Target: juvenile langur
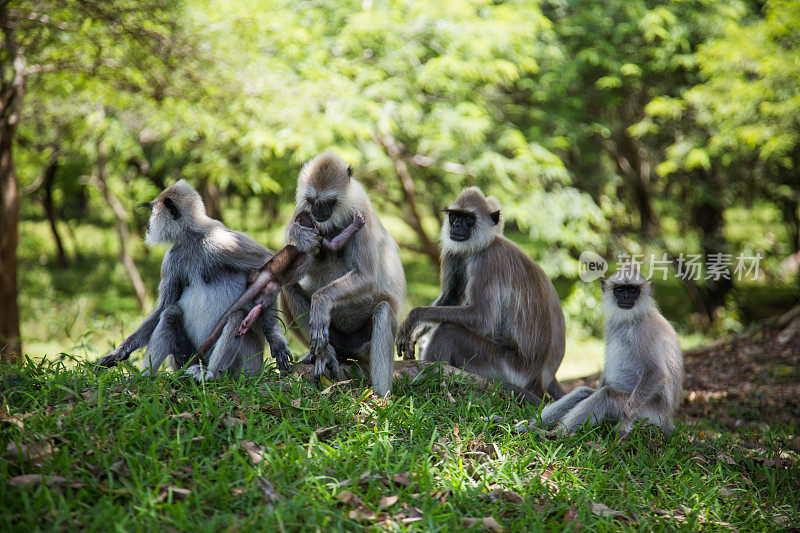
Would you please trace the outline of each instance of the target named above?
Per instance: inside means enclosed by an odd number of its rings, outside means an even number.
[[[405,297],[405,280],[397,246],[381,224],[363,187],[353,177],[349,166],[333,154],[326,152],[306,163],[299,175],[295,210],[286,232],[287,242],[315,254],[311,268],[299,283],[285,285],[281,293],[281,305],[290,322],[299,326],[293,331],[311,348],[305,360],[314,362],[316,377],[326,372],[338,373],[339,362],[349,357],[369,364],[371,378],[375,393],[382,396],[390,392],[393,369],[393,341],[397,326],[397,317]],[[363,227],[354,233],[335,251],[322,246],[324,240],[332,241],[357,218],[359,212],[363,217]],[[309,213],[315,227],[309,227],[306,218]]]
[[[147,346],[141,369],[147,374],[154,374],[169,355],[174,368],[179,368],[186,364],[226,310],[245,291],[249,275],[266,263],[272,254],[246,234],[228,229],[222,223],[207,216],[200,195],[185,181],[181,180],[163,191],[155,200],[140,205],[152,209],[145,242],[149,245],[167,243],[171,245],[163,258],[158,305],[136,331],[98,362],[99,366],[110,367],[127,358],[138,348]],[[265,336],[280,366],[288,366],[291,355],[276,315],[276,300],[274,297],[260,325],[241,338],[235,338],[236,329],[246,314],[240,310],[230,317],[208,358],[189,367],[186,371],[197,379],[214,379],[227,370],[253,375],[262,372]]]
[[[242,311],[250,309],[249,313],[240,324],[235,337],[243,337],[257,321],[263,308],[268,308],[276,302],[278,293],[284,284],[296,282],[308,269],[311,263],[312,257],[310,253],[300,251],[292,245],[287,245],[271,258],[257,271],[251,277],[251,283],[244,292],[227,310],[217,322],[205,340],[196,351],[195,355],[202,358],[216,342],[233,316]],[[287,372],[291,369],[291,359],[283,358],[277,362],[280,369]]]
[[[288,283],[294,283],[306,273],[311,263],[311,254],[307,252],[301,252],[295,246],[288,245],[263,266],[259,271],[253,282],[239,299],[235,302],[218,323],[211,335],[220,335],[223,324],[231,314],[248,303],[256,303],[241,324],[237,332],[237,337],[245,334],[252,326],[262,310],[282,286]],[[365,221],[362,213],[356,213],[353,222],[331,240],[322,237],[321,247],[333,252],[338,252],[355,232],[362,228]],[[297,219],[304,227],[317,229],[308,213],[304,213]]]
[[[682,397],[683,361],[677,336],[672,326],[659,312],[652,297],[653,285],[633,269],[619,270],[606,281],[601,281],[603,292],[603,305],[606,316],[606,357],[604,373],[597,390],[587,387],[578,387],[559,400],[545,407],[541,414],[541,425],[546,426],[559,423],[559,434],[576,432],[588,420],[593,426],[604,420],[619,420],[618,432],[626,435],[638,420],[645,420],[668,432],[674,428],[672,416]]]
[[[565,351],[565,323],[560,301],[553,285],[542,269],[515,244],[502,235],[502,215],[496,198],[486,198],[477,187],[469,187],[445,210],[447,215],[441,230],[442,261],[441,274],[441,293],[432,306],[412,309],[399,331],[397,342],[398,353],[405,358],[413,358],[415,343],[428,326],[435,328],[421,356],[422,360],[443,361],[483,376],[498,379],[533,403],[540,403],[545,391],[555,398],[562,397],[563,391],[554,377]]]

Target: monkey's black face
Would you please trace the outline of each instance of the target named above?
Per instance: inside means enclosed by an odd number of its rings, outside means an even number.
[[[313,218],[318,222],[325,222],[332,216],[333,209],[337,202],[336,198],[324,200],[319,198],[315,199],[310,197],[306,199],[310,207],[310,211]]]
[[[476,220],[475,215],[469,212],[453,210],[447,210],[450,228],[450,239],[457,242],[463,242],[468,240],[471,236]]]
[[[632,309],[641,293],[641,289],[638,285],[628,284],[618,285],[613,288],[613,293],[619,308],[624,309]]]

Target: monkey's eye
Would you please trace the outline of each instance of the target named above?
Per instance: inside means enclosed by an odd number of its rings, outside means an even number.
[[[311,205],[313,205],[315,203],[315,199],[311,197],[306,197],[306,202]]]

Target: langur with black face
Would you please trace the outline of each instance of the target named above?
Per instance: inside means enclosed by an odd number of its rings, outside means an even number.
[[[587,422],[594,425],[604,420],[619,421],[618,432],[626,435],[637,421],[644,420],[668,432],[674,428],[672,417],[681,399],[683,378],[683,360],[677,336],[672,326],[659,312],[652,297],[653,283],[643,278],[636,268],[627,268],[617,272],[607,280],[601,281],[603,292],[603,305],[606,316],[606,357],[604,373],[597,390],[585,386],[578,387],[556,402],[544,407],[539,425],[548,426],[558,422],[560,435],[575,432]]]
[[[413,359],[415,343],[420,336],[433,328],[430,339],[421,356],[422,360],[443,361],[481,375],[497,379],[532,403],[540,403],[546,390],[553,398],[560,398],[564,393],[554,376],[565,354],[565,321],[560,301],[553,285],[542,269],[515,244],[502,235],[503,222],[499,204],[494,197],[486,198],[477,187],[469,187],[446,210],[447,216],[442,225],[441,293],[431,306],[412,309],[399,331],[397,339],[398,353],[406,359]]]
[[[304,165],[298,179],[295,211],[286,230],[286,243],[315,254],[310,268],[299,282],[284,286],[280,296],[282,308],[291,324],[299,326],[293,330],[310,349],[305,361],[315,363],[314,375],[319,376],[327,371],[338,375],[339,362],[351,358],[368,364],[374,392],[382,397],[390,392],[393,373],[393,341],[405,295],[405,280],[398,247],[381,224],[363,187],[353,178],[350,167],[335,155],[325,152]],[[351,233],[345,230],[355,224],[358,229]],[[327,241],[338,243],[332,248],[323,244]],[[342,241],[337,239],[343,231],[348,237]]]
[[[273,254],[244,233],[230,230],[220,222],[207,216],[200,195],[183,179],[166,189],[154,200],[141,205],[151,210],[146,239],[148,245],[166,243],[171,245],[163,258],[157,307],[129,337],[97,363],[100,367],[110,367],[127,358],[138,348],[147,346],[142,366],[143,373],[154,374],[169,355],[174,368],[187,364],[228,308],[246,289],[249,276],[267,262]],[[277,301],[274,297],[267,305],[267,312],[258,319],[258,326],[237,339],[235,334],[246,312],[239,311],[230,317],[207,360],[198,361],[186,370],[197,379],[214,379],[226,371],[257,375],[263,369],[263,355],[265,336],[280,367],[289,368],[291,355],[277,317]]]

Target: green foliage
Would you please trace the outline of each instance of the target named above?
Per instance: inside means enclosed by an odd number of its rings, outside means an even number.
[[[444,395],[442,378],[435,369],[417,380],[399,379],[392,399],[375,401],[357,380],[322,392],[297,376],[279,376],[271,370],[258,379],[221,380],[201,385],[170,373],[151,377],[114,370],[98,375],[80,368],[66,370],[61,363],[45,362],[9,368],[1,377],[2,405],[0,484],[2,492],[0,526],[4,531],[69,528],[154,530],[171,529],[206,531],[225,529],[293,530],[323,528],[328,531],[391,527],[411,531],[462,531],[468,518],[493,517],[507,531],[573,528],[592,530],[695,530],[708,527],[760,531],[785,527],[798,520],[798,475],[796,458],[790,460],[779,444],[792,428],[774,428],[758,434],[764,449],[754,451],[729,434],[719,434],[707,427],[680,428],[667,438],[648,428],[638,428],[625,439],[618,439],[610,427],[601,427],[556,441],[540,433],[513,434],[512,423],[536,415],[535,407],[521,407],[498,391],[481,391],[450,378]],[[42,474],[45,480],[24,488],[17,476]]]
[[[797,193],[798,133],[796,2],[768,2],[762,11],[745,1],[691,0],[666,4],[648,0],[589,3],[467,0],[445,3],[393,0],[329,4],[276,0],[242,1],[52,2],[29,0],[10,7],[31,70],[15,154],[21,184],[28,194],[23,201],[23,215],[36,218],[45,193],[36,187],[48,167],[57,164],[52,190],[56,227],[68,235],[87,221],[111,230],[114,215],[92,183],[101,153],[107,161],[109,188],[128,210],[181,176],[190,180],[209,198],[218,186],[226,212],[241,206],[238,227],[270,232],[268,244],[277,247],[300,163],[331,146],[352,163],[393,236],[401,243],[412,276],[410,302],[427,303],[436,273],[419,267],[423,236],[435,243],[440,210],[463,186],[478,185],[503,203],[509,233],[554,277],[568,283],[567,315],[586,333],[600,331],[599,315],[581,299],[592,299],[586,288],[573,290],[579,252],[589,249],[611,258],[621,252],[766,252],[764,283],[786,282],[781,261],[796,249],[800,228]],[[743,201],[755,195],[775,209],[774,228],[763,234],[743,227],[763,207]],[[720,316],[735,316],[738,303],[702,283],[701,296],[729,307]],[[674,283],[666,296],[687,299],[685,290]],[[141,233],[145,219],[132,213],[129,222]],[[413,187],[400,180],[399,167],[406,168]]]

